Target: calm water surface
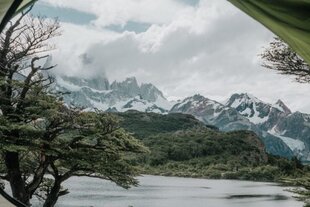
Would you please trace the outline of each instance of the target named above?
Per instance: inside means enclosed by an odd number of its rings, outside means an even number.
[[[290,193],[284,190],[285,188],[273,183],[252,182],[246,181],[218,180],[183,178],[155,176],[144,176],[139,178],[140,182],[140,186],[126,190],[116,186],[110,182],[92,178],[81,177],[68,180],[64,185],[70,189],[70,194],[61,198],[58,203],[57,207],[151,207],[302,207],[303,203],[295,200]]]

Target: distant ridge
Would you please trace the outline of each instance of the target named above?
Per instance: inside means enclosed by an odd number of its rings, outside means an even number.
[[[280,100],[273,104],[267,103],[248,93],[233,94],[224,104],[207,98],[201,95],[197,94],[179,101],[177,103],[168,101],[157,87],[149,83],[138,84],[136,77],[130,77],[120,82],[115,81],[110,83],[108,79],[103,77],[97,77],[90,79],[82,79],[74,77],[60,76],[56,78],[55,89],[62,91],[66,91],[71,93],[64,96],[64,101],[69,105],[81,106],[88,110],[98,109],[110,112],[124,112],[130,110],[135,110],[143,112],[152,112],[161,114],[174,113],[178,113],[191,114],[207,125],[212,125],[223,131],[246,130],[254,131],[263,141],[268,152],[277,155],[288,157],[296,156],[303,161],[310,161],[310,115],[298,112],[293,112]]]

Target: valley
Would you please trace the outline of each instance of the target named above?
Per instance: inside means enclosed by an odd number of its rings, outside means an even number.
[[[192,115],[206,125],[216,126],[221,131],[249,130],[255,132],[265,145],[267,152],[271,154],[289,158],[296,157],[303,162],[310,162],[310,115],[299,112],[293,112],[280,100],[273,104],[265,103],[254,96],[246,93],[234,94],[228,99],[226,103],[221,103],[198,94],[192,96],[176,102],[171,102],[166,99],[161,91],[155,86],[149,83],[143,83],[139,85],[137,79],[132,77],[120,82],[115,81],[110,84],[108,78],[99,77],[91,79],[82,79],[71,77],[56,77],[57,82],[55,86],[56,90],[70,93],[64,96],[64,100],[67,104],[82,107],[89,111],[95,108],[105,111],[114,113],[135,110],[143,112],[153,112],[158,114],[179,113]]]

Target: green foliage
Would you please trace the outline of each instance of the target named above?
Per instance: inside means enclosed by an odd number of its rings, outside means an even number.
[[[140,142],[135,139],[134,137],[118,126],[118,119],[113,115],[100,112],[81,112],[72,122],[78,126],[78,129],[68,130],[52,142],[52,148],[57,150],[57,157],[59,157],[55,163],[55,166],[73,171],[72,175],[85,176],[96,174],[95,176],[101,178],[108,179],[123,187],[127,188],[138,183],[133,177],[133,176],[137,175],[137,171],[130,165],[126,158],[126,153],[142,153],[147,151]]]
[[[308,173],[305,176],[297,178],[291,179],[293,178],[287,178],[287,177],[282,179],[282,182],[288,185],[293,186],[297,186],[297,187],[292,189],[288,189],[288,191],[292,192],[297,194],[296,198],[301,201],[305,202],[305,207],[309,207],[310,205],[310,172],[308,169]]]
[[[18,200],[28,205],[32,196],[37,196],[44,200],[43,207],[54,207],[59,197],[67,194],[68,190],[62,188],[62,183],[72,176],[90,176],[109,180],[125,188],[136,185],[137,181],[134,177],[139,173],[128,158],[140,153],[148,152],[145,147],[129,133],[120,127],[118,117],[100,111],[92,112],[86,112],[81,109],[67,106],[62,101],[61,93],[50,88],[54,81],[54,77],[49,77],[45,71],[52,69],[54,66],[48,67],[38,64],[38,60],[47,58],[46,54],[52,47],[47,40],[58,35],[59,21],[39,17],[27,16],[28,10],[17,18],[0,36],[0,149],[1,157],[0,162],[2,178],[10,182],[12,194]],[[46,178],[47,173],[51,178]]]
[[[150,156],[153,157],[159,157],[159,155],[167,161],[185,161],[203,157],[216,159],[216,157],[221,157],[220,162],[226,163],[233,160],[238,160],[241,165],[254,165],[257,163],[266,161],[264,150],[256,147],[246,141],[244,137],[251,134],[246,132],[233,133],[222,133],[203,128],[184,131],[179,131],[174,133],[170,133],[155,135],[142,139],[147,147],[148,145],[152,152]]]
[[[125,128],[128,131],[134,133],[134,136],[140,139],[142,139],[151,135],[156,135],[160,133],[173,132],[180,130],[190,129],[190,128],[203,126],[203,123],[202,123],[196,119],[191,115],[179,114],[170,114],[164,115],[153,113],[143,113],[136,111],[132,110],[124,113],[117,113],[118,116],[122,118],[121,126]]]
[[[134,163],[138,165],[144,173],[160,175],[175,176],[203,177],[210,178],[238,179],[264,181],[275,181],[284,176],[295,177],[303,177],[307,171],[296,158],[290,160],[283,158],[268,155],[265,151],[264,145],[254,133],[249,131],[221,132],[208,128],[190,116],[182,114],[175,114],[163,115],[133,111],[125,113],[118,113],[124,120],[120,123],[124,128],[138,136],[143,142],[150,149],[151,153],[142,155],[132,158]],[[163,119],[166,126],[162,127],[160,120]]]

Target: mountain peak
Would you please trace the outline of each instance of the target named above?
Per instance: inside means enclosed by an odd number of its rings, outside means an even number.
[[[122,91],[126,94],[130,95],[130,97],[133,97],[139,94],[139,86],[137,81],[135,77],[129,77],[131,78],[126,78],[125,80],[120,82],[114,81],[110,86],[112,90],[115,90]]]
[[[275,108],[285,113],[286,114],[290,114],[292,113],[290,109],[285,105],[283,101],[279,99],[273,106]]]
[[[115,111],[122,111],[132,109],[137,109],[143,111],[151,111],[161,113],[165,113],[172,107],[170,102],[164,97],[163,93],[152,84],[148,83],[139,85],[135,77],[130,77],[120,82],[114,81],[110,85],[107,78],[99,76],[91,79],[85,79],[69,77],[58,77],[57,79],[56,86],[57,90],[65,89],[72,92],[64,97],[66,103],[73,105],[82,106],[88,108],[98,108],[102,110]]]
[[[225,105],[229,107],[235,108],[240,114],[248,118],[252,123],[259,124],[266,122],[268,118],[268,115],[270,111],[270,104],[265,103],[254,96],[248,93],[243,93],[239,94],[233,94],[230,98]]]
[[[249,93],[243,93],[239,94],[239,96],[248,100],[252,100],[256,102],[262,102],[262,101],[258,99],[258,98],[253,95]]]
[[[188,97],[186,98],[182,101],[178,103],[173,106],[170,112],[175,113],[183,113],[192,114],[199,117],[199,116],[203,114],[203,117],[200,117],[200,120],[203,120],[212,123],[212,119],[214,119],[224,111],[226,110],[226,107],[218,102],[214,101],[203,96],[199,94],[195,94],[194,96]]]
[[[129,77],[127,78],[126,78],[124,82],[130,83],[134,82],[132,83],[137,83],[137,81],[135,77]]]
[[[196,94],[190,97],[187,98],[195,101],[203,101],[207,99],[207,98],[199,94]]]
[[[150,83],[144,83],[140,85],[141,96],[146,100],[154,102],[155,101],[159,99],[157,98],[165,99],[166,101],[166,99],[163,94],[157,87]]]
[[[237,108],[241,105],[253,105],[253,103],[265,103],[254,96],[248,93],[236,93],[232,95],[225,104],[226,106],[230,107]]]

